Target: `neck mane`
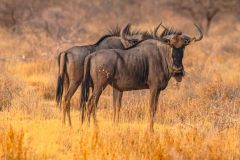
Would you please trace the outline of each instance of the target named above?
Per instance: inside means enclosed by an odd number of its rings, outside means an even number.
[[[154,32],[143,31],[137,30],[131,30],[133,31],[128,30],[126,34],[129,36],[140,35],[142,35],[143,39],[143,40],[140,41],[134,45],[128,48],[128,49],[132,48],[136,46],[143,41],[149,39],[154,39]],[[110,28],[107,33],[108,34],[106,34],[99,39],[94,45],[96,46],[98,45],[106,39],[112,37],[120,37],[121,32],[121,28],[118,26],[114,27],[116,28]]]
[[[94,45],[99,45],[101,42],[110,37],[114,37],[111,35],[105,35],[101,37]]]
[[[164,75],[170,79],[172,75],[173,70],[172,69],[173,61],[172,56],[172,52],[173,48],[168,45],[163,43],[159,41],[156,43],[158,43],[157,45],[159,50],[159,54],[161,54],[160,57],[161,55],[161,59],[165,62],[161,62],[166,64],[167,65],[163,65],[165,71],[167,71],[167,73],[164,73],[166,74]]]

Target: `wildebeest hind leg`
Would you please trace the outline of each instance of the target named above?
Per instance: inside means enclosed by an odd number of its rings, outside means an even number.
[[[70,114],[70,101],[68,101],[68,103],[66,105],[66,109],[68,118],[69,126],[72,126]]]
[[[59,109],[62,110],[63,114],[63,116],[62,119],[63,117],[62,122],[64,126],[65,124],[66,110],[66,105],[65,98],[63,102],[62,108]],[[65,77],[64,86],[64,91],[68,91],[69,87],[69,80],[67,76]]]
[[[64,88],[64,92],[66,92],[68,91],[69,87],[69,80],[68,76],[65,75],[64,80],[64,86],[63,84]],[[62,106],[64,109],[65,105],[64,107],[65,104],[62,105],[64,106],[61,105],[62,99],[60,102],[59,108],[60,106],[60,111],[62,111]],[[65,94],[66,93],[64,93],[64,94]]]
[[[66,113],[66,108],[67,107],[63,106],[63,115],[62,124],[65,125],[65,121]],[[65,105],[65,104],[64,103],[64,105]]]
[[[85,119],[86,105],[86,104],[82,98],[82,97],[80,94],[80,103],[81,117],[81,123],[83,124]],[[90,85],[91,83],[92,93],[94,89],[92,79],[91,81]],[[83,93],[79,93],[81,94]]]
[[[83,99],[82,98],[81,100],[82,96],[80,96],[80,105],[81,115],[82,113],[81,118],[81,122],[83,125],[85,118],[85,111],[86,105]]]
[[[80,83],[81,82],[70,82],[70,84],[66,94],[64,98],[64,107],[63,109],[64,121],[65,124],[65,116],[67,112],[67,114],[70,127],[71,125],[70,109],[70,101],[73,95],[76,91]]]
[[[69,99],[70,101],[72,97],[76,91],[81,82],[82,81],[73,81],[75,82],[70,82],[70,84],[67,92],[65,96],[65,99],[68,100]]]
[[[88,118],[90,123],[90,119],[91,113],[93,114],[93,118],[95,126],[97,126],[96,111],[96,110],[100,96],[103,90],[106,88],[107,84],[107,83],[102,84],[104,85],[99,85],[96,87],[94,87],[93,93],[90,99],[88,107]]]

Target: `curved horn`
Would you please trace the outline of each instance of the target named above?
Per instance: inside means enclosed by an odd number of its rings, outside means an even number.
[[[131,25],[129,22],[125,27],[122,28],[120,34],[121,38],[125,40],[129,40],[126,35],[127,32],[129,32]]]
[[[158,26],[154,29],[153,35],[154,39],[158,39],[157,34],[157,32],[162,23],[161,21]]]
[[[199,41],[203,38],[203,34],[200,28],[197,24],[194,23],[195,26],[200,34],[201,35],[197,38],[193,37],[196,39],[193,41],[197,42],[195,41]]]
[[[168,30],[168,28],[161,24],[161,25],[164,29]]]

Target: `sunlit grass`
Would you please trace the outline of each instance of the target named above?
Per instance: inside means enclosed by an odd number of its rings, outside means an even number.
[[[1,115],[1,121],[5,127],[0,130],[2,142],[1,144],[4,150],[0,150],[1,156],[17,156],[36,157],[33,159],[110,159],[195,159],[235,159],[240,156],[240,152],[238,148],[240,144],[239,125],[235,125],[220,131],[211,124],[205,124],[200,127],[196,127],[185,124],[175,124],[171,125],[161,124],[155,124],[155,133],[149,133],[147,129],[147,121],[128,123],[120,123],[116,126],[110,121],[100,117],[99,118],[98,128],[95,128],[93,124],[89,126],[85,124],[82,126],[79,122],[79,112],[73,112],[73,120],[74,124],[73,128],[61,125],[59,117],[53,117],[50,119],[42,119],[38,117],[27,116],[21,113],[10,113]],[[11,140],[11,136],[16,136],[15,140]],[[7,116],[10,118],[7,121]],[[23,157],[18,159],[25,159]],[[56,109],[54,112],[58,112]]]

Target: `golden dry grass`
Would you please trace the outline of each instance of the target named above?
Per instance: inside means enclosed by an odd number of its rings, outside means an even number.
[[[0,113],[0,159],[113,159],[184,159],[240,159],[240,153],[240,61],[239,54],[235,53],[240,48],[236,45],[239,41],[237,35],[239,29],[227,37],[222,37],[216,27],[213,31],[220,34],[212,37],[205,38],[203,42],[196,44],[187,48],[184,60],[184,64],[187,74],[182,83],[177,85],[174,80],[171,80],[166,90],[161,93],[155,125],[155,132],[151,134],[147,132],[148,118],[148,91],[137,91],[124,93],[120,122],[118,125],[112,123],[112,112],[111,88],[107,89],[101,99],[97,113],[99,124],[98,129],[92,125],[80,124],[78,107],[78,94],[74,97],[72,105],[74,109],[72,110],[73,128],[61,125],[61,113],[55,105],[54,98],[57,67],[55,61],[56,53],[48,57],[41,54],[56,44],[42,33],[37,41],[32,34],[28,35],[28,39],[39,46],[34,46],[35,55],[32,59],[24,58],[22,54],[28,57],[33,54],[33,47],[16,36],[10,34],[2,29],[0,31],[0,39],[6,39],[0,42],[1,56],[7,60],[2,63],[0,78],[0,106],[3,110]],[[20,47],[17,53],[12,46],[17,43]],[[236,39],[231,44],[225,43],[231,39]]]

